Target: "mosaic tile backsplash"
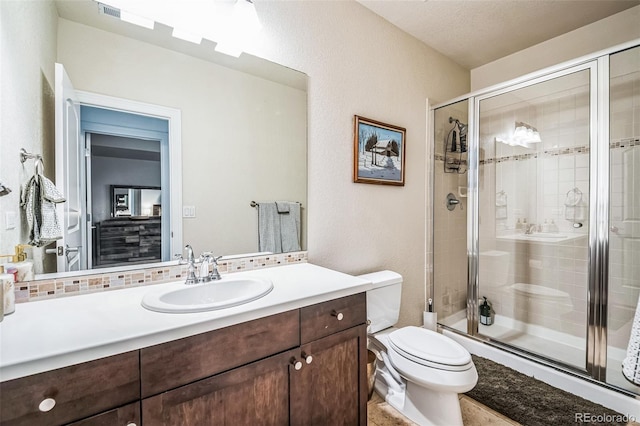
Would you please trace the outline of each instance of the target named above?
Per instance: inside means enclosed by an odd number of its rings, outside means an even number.
[[[90,293],[140,286],[164,283],[187,278],[187,265],[175,265],[109,273],[101,273],[72,277],[16,283],[15,287],[16,297],[16,303],[22,303],[60,297],[73,296]],[[221,274],[253,270],[297,263],[306,263],[308,258],[306,250],[305,252],[285,253],[221,260],[218,265],[218,269]]]

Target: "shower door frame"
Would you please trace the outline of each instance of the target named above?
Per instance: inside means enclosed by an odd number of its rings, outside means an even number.
[[[468,101],[468,128],[467,217],[467,248],[468,270],[467,301],[467,335],[544,364],[579,376],[607,387],[635,396],[635,394],[606,382],[607,354],[607,324],[609,237],[609,171],[610,114],[609,93],[609,59],[611,55],[640,45],[639,39],[569,61],[455,98],[449,101],[431,106],[430,122],[435,123],[435,110],[463,101]],[[478,311],[479,283],[479,203],[478,192],[479,170],[479,108],[481,100],[563,76],[589,69],[589,148],[589,188],[588,277],[585,369],[581,369],[492,339],[478,333],[479,315]],[[431,155],[432,182],[436,182],[434,159]],[[431,286],[430,293],[434,294],[435,281],[432,268]],[[435,144],[433,129],[430,133],[431,145]],[[439,324],[444,328],[460,334],[458,330]],[[432,254],[436,241],[432,241]]]

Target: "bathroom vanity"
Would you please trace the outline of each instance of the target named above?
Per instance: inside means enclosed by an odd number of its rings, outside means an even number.
[[[0,370],[2,374],[0,425],[41,424],[115,425],[290,424],[366,424],[367,383],[366,378],[366,291],[370,285],[367,281],[308,264],[298,264],[253,271],[247,274],[272,279],[274,290],[263,298],[243,305],[217,311],[188,314],[168,314],[149,311],[140,306],[141,297],[154,286],[28,303],[17,307],[15,321],[1,323],[2,331]],[[63,307],[80,309],[75,316],[60,312],[56,327],[60,327],[60,340],[42,335],[10,341],[29,328],[23,321],[29,315],[48,315]],[[94,308],[98,317],[109,316],[112,321],[101,326],[90,317],[83,317]],[[6,350],[8,343],[22,346],[24,357],[17,357],[17,348]],[[111,310],[96,307],[101,295]],[[66,329],[73,317],[77,319],[77,330]],[[92,337],[89,329],[94,328],[99,337]]]

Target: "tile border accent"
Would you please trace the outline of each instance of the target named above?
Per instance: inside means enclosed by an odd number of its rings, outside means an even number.
[[[187,274],[187,265],[173,265],[109,273],[98,273],[80,276],[15,283],[16,303],[26,303],[34,301],[63,297],[76,296],[84,294],[170,282],[186,278]],[[284,253],[237,258],[219,261],[219,270],[222,274],[260,269],[296,263],[307,263],[309,254],[305,251],[291,253]]]
[[[517,161],[541,157],[541,158],[562,155],[571,155],[589,153],[590,151],[590,147],[585,145],[586,146],[580,146],[563,148],[549,149],[539,152],[528,153],[501,157],[484,159],[479,161],[480,165],[505,162],[508,161]],[[640,146],[640,137],[633,137],[629,138],[624,138],[610,141],[610,149],[624,148],[636,146]],[[435,154],[433,158],[437,161],[444,161],[444,155],[440,154]]]

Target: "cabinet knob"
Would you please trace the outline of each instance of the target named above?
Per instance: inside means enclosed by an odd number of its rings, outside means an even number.
[[[40,402],[40,403],[38,407],[41,412],[47,412],[51,410],[55,407],[56,403],[55,399],[51,398],[47,398]]]
[[[304,352],[302,354],[302,358],[305,360],[306,364],[311,364],[313,360],[313,358],[312,356],[307,354]]]
[[[301,361],[294,359],[296,358],[291,358],[290,362],[294,367],[295,370],[299,370],[301,369],[303,365]]]
[[[344,316],[344,314],[335,310],[333,310],[331,314],[332,316],[336,317],[338,321],[339,321],[343,320]]]
[[[137,426],[136,423],[132,422],[128,422],[126,426]]]

